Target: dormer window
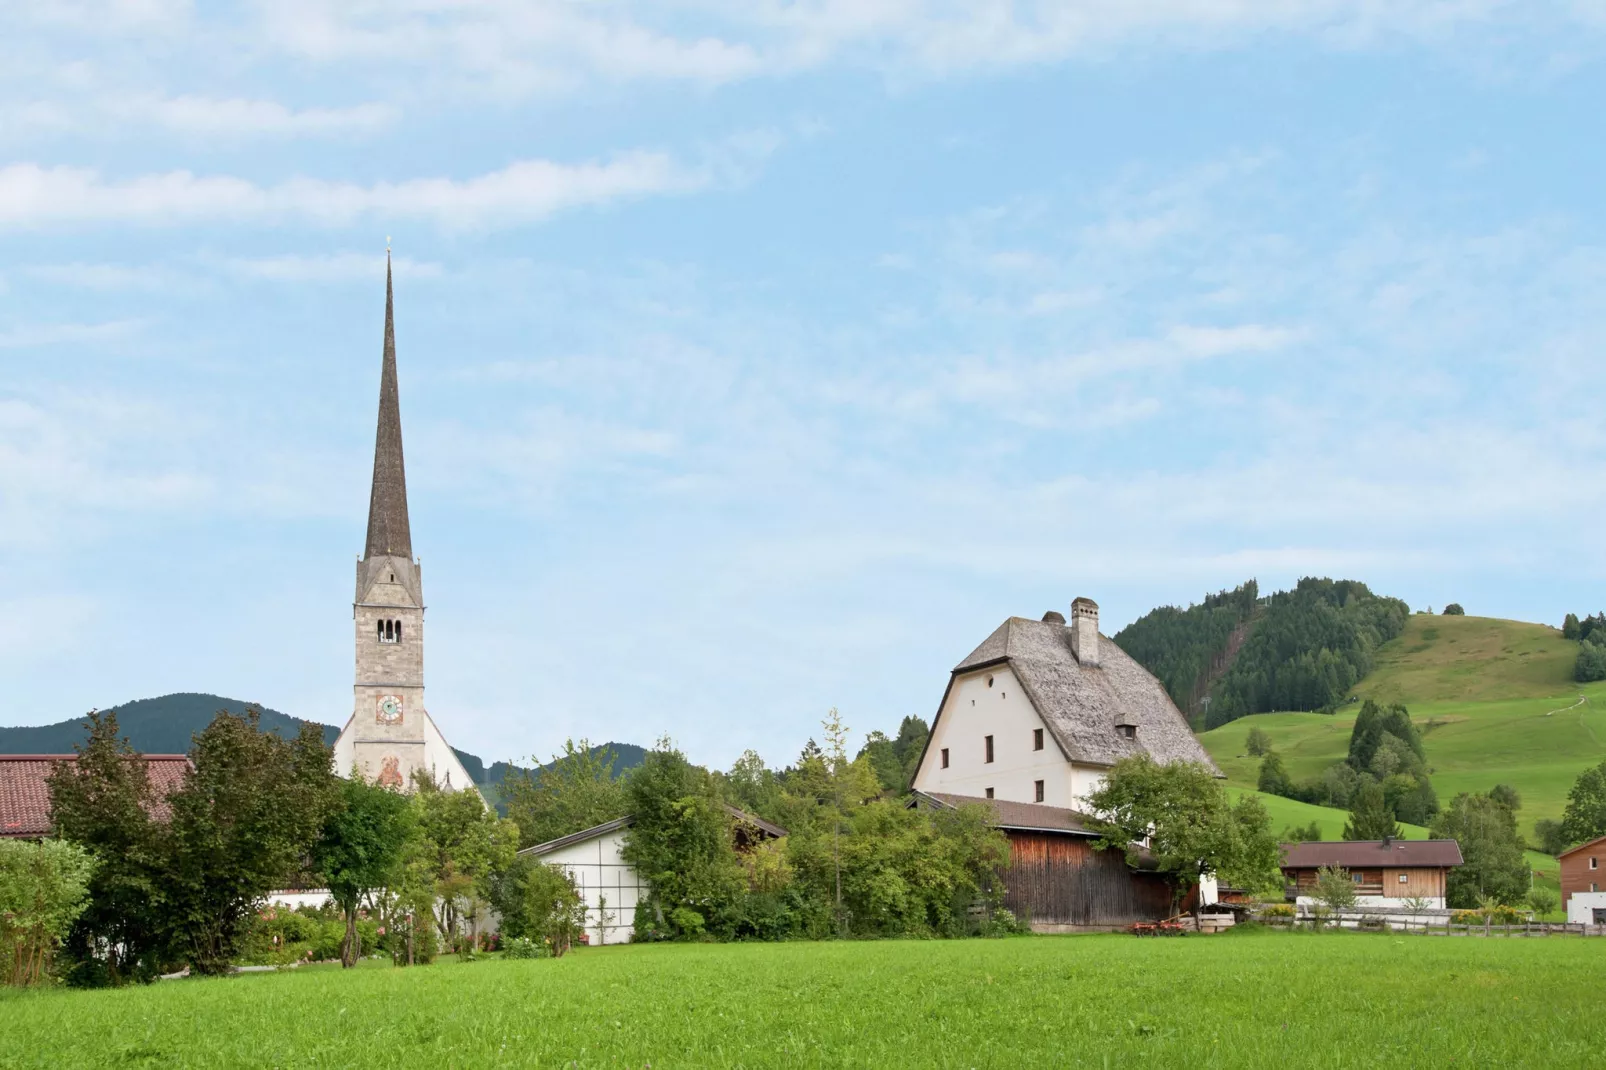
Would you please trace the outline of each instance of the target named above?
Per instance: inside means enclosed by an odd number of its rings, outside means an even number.
[[[1134,740],[1136,736],[1137,726],[1132,724],[1126,724],[1118,726],[1118,730],[1123,737],[1130,740]]]

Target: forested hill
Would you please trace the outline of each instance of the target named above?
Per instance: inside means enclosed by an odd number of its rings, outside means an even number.
[[[1134,622],[1114,637],[1118,645],[1154,673],[1183,710],[1210,729],[1250,713],[1278,710],[1313,710],[1343,702],[1372,667],[1375,649],[1401,632],[1410,612],[1404,601],[1374,594],[1359,581],[1305,578],[1292,589],[1262,598],[1253,580],[1230,592],[1220,592],[1189,608],[1161,607]]]
[[[302,720],[257,704],[210,694],[179,693],[116,705],[120,731],[137,751],[153,754],[180,754],[189,752],[193,735],[205,728],[221,710],[240,715],[250,708],[260,710],[260,728],[289,739],[299,731]],[[70,754],[86,737],[86,720],[74,718],[43,726],[0,727],[0,754]],[[481,788],[495,788],[510,774],[522,768],[499,760],[488,767],[481,757],[453,748],[469,774]],[[600,744],[593,750],[612,749],[616,756],[615,769],[617,773],[641,764],[646,752],[638,745],[611,743]],[[336,726],[321,724],[325,742],[332,745],[341,730]]]

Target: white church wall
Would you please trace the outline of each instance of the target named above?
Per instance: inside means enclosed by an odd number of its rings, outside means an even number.
[[[954,678],[914,784],[917,789],[985,798],[987,788],[992,788],[996,799],[1035,803],[1035,781],[1044,780],[1044,804],[1073,808],[1078,791],[1076,774],[1006,664]],[[993,762],[986,762],[985,736],[993,735]],[[1034,732],[1043,729],[1043,749],[1034,751]],[[942,768],[942,749],[949,751],[949,767]]]
[[[626,830],[619,829],[580,843],[572,844],[541,856],[540,861],[561,867],[574,879],[586,908],[586,929],[592,945],[626,943],[631,939],[637,903],[648,898],[647,885],[621,855]],[[605,900],[608,917],[605,924],[602,915]]]

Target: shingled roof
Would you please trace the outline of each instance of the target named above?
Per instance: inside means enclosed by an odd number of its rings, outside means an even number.
[[[956,808],[963,805],[974,804],[984,806],[992,812],[992,822],[997,828],[1022,831],[1053,832],[1089,837],[1097,837],[1085,826],[1086,816],[1074,810],[1046,805],[976,797],[943,792],[916,791],[916,795],[924,797],[946,808]]]
[[[1395,840],[1388,841],[1305,842],[1284,845],[1285,857],[1283,869],[1302,869],[1334,866],[1349,869],[1376,868],[1437,868],[1458,866],[1464,864],[1457,840],[1451,839],[1429,840]]]
[[[48,780],[57,762],[77,762],[77,754],[59,755],[0,755],[0,838],[35,838],[50,835],[52,828]],[[166,797],[180,787],[191,764],[186,755],[144,755],[155,800],[152,810],[153,816],[164,821],[170,815]]]
[[[389,255],[387,251],[387,281],[383,354],[375,453],[365,557],[393,556],[411,559],[412,553],[406,491],[400,415],[393,316],[393,293]]]
[[[1040,621],[1012,616],[954,668],[954,676],[1007,663],[1066,756],[1073,761],[1109,766],[1126,757],[1146,753],[1159,762],[1190,761],[1202,764],[1219,776],[1220,772],[1160,682],[1107,637],[1099,635],[1099,665],[1090,667],[1080,664],[1071,649],[1072,629],[1059,621]],[[1114,728],[1121,718],[1137,726],[1134,738],[1126,738]]]

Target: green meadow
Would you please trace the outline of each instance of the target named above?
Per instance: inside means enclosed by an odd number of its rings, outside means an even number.
[[[958,941],[636,946],[580,950],[560,960],[455,962],[416,968],[307,969],[225,979],[179,981],[116,991],[52,991],[0,994],[0,1067],[500,1067],[984,1067],[1073,1066],[1335,1067],[1445,1065],[1579,1067],[1598,1065],[1606,1036],[1597,1001],[1606,977],[1602,941],[1559,937],[1522,939],[1242,932],[1163,939],[1109,935]]]
[[[1412,616],[1403,635],[1380,649],[1377,668],[1355,689],[1359,696],[1406,704],[1422,732],[1433,783],[1442,802],[1463,791],[1485,791],[1501,782],[1515,787],[1523,799],[1518,821],[1527,833],[1540,818],[1560,818],[1569,789],[1580,772],[1606,759],[1606,682],[1579,686],[1570,680],[1577,645],[1546,626],[1473,617]],[[1201,740],[1233,785],[1252,789],[1257,780],[1259,760],[1246,755],[1245,739],[1251,727],[1264,728],[1293,778],[1310,778],[1344,757],[1359,705],[1354,703],[1333,716],[1307,713],[1272,713],[1243,718],[1201,735]],[[1325,822],[1334,813],[1342,828],[1342,812],[1304,806]],[[1273,813],[1274,827],[1304,823]],[[1276,810],[1292,812],[1299,804],[1276,799]]]

